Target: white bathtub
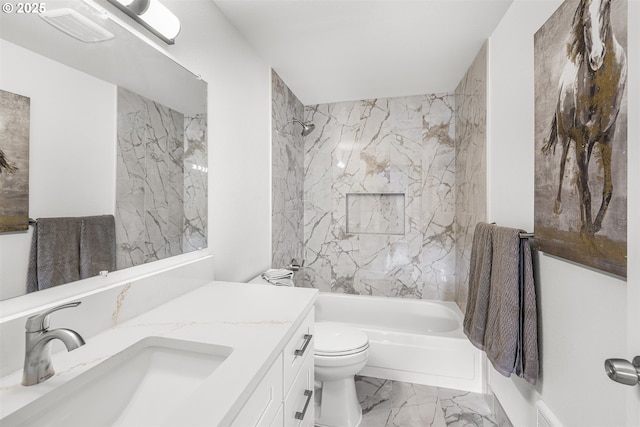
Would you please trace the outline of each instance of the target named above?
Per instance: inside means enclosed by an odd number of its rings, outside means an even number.
[[[337,294],[321,293],[315,305],[316,322],[338,322],[354,326],[368,334],[370,341],[370,350],[368,362],[361,375],[475,392],[485,392],[485,379],[483,353],[474,347],[462,332],[463,315],[455,303],[447,302]]]

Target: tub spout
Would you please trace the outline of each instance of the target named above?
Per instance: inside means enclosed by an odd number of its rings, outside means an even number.
[[[299,271],[300,269],[304,267],[304,259],[301,264],[298,264],[296,260],[297,259],[292,259],[291,263],[285,267],[285,268],[295,272]]]

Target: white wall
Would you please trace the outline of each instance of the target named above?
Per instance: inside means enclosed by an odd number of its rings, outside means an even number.
[[[628,52],[634,52],[628,56],[628,68],[630,77],[628,82],[629,106],[630,117],[635,117],[628,123],[629,141],[636,141],[628,145],[629,166],[628,171],[628,182],[635,183],[628,195],[628,209],[635,219],[628,222],[628,238],[631,243],[628,248],[628,269],[627,312],[627,353],[623,356],[630,358],[640,354],[640,261],[640,244],[636,241],[640,233],[640,221],[637,220],[640,209],[640,180],[640,146],[637,142],[640,138],[640,121],[636,119],[640,114],[640,54],[640,26],[634,23],[640,22],[640,0],[632,0],[628,2],[629,12],[628,22],[635,24],[630,24],[628,30]],[[627,425],[634,426],[640,426],[640,387],[627,387]]]
[[[606,358],[626,356],[627,286],[637,286],[638,277],[629,276],[629,282],[541,253],[538,260],[538,273],[541,364],[541,381],[534,387],[519,379],[507,379],[491,369],[489,384],[515,426],[535,426],[535,401],[542,398],[565,426],[622,426],[626,424],[625,401],[626,388],[611,381],[605,375],[603,363]],[[533,35],[562,2],[558,0],[537,1],[517,0],[512,5],[490,39],[489,69],[488,204],[488,219],[502,225],[533,230],[534,172],[534,116]],[[640,217],[637,206],[630,205],[628,215],[630,225]],[[629,170],[639,163],[638,151],[629,151]],[[637,253],[638,239],[629,239],[630,252]],[[628,138],[630,145],[638,140],[637,127],[635,136],[630,128]],[[628,182],[630,191],[637,191],[637,181]],[[630,104],[629,117],[637,117],[637,107],[633,111]],[[637,83],[638,73],[628,75]]]
[[[30,150],[29,215],[34,218],[47,217],[113,214],[115,205],[116,121],[116,90],[115,86],[5,41],[0,41],[2,52],[0,89],[30,97]],[[0,236],[0,300],[25,294],[28,258],[32,231],[31,227],[28,232],[8,233]]]
[[[255,52],[223,15],[211,0],[168,0],[164,2],[181,20],[182,28],[174,46],[166,49],[181,62],[208,82],[209,176],[209,247],[216,259],[216,280],[246,281],[271,266],[271,178],[270,174],[271,150],[270,144],[271,122],[270,68]]]

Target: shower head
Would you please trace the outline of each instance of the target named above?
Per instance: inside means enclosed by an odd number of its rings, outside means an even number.
[[[306,123],[308,124],[303,124],[303,127],[302,136],[306,136],[312,132],[315,128],[315,124],[311,123]]]
[[[306,123],[296,119],[293,119],[292,121],[300,124],[303,128],[301,135],[303,136],[307,136],[309,134],[315,129],[315,125],[312,123]]]

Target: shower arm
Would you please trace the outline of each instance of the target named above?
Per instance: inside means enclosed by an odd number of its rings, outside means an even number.
[[[306,136],[314,130],[315,126],[313,123],[306,123],[295,118],[292,118],[294,119],[288,121],[279,129],[277,129],[277,132],[282,132],[287,125],[291,123],[297,123],[301,125],[303,129],[302,132],[302,136]]]
[[[283,124],[278,130],[280,132],[288,125],[292,123],[297,123],[303,125],[301,126],[305,126],[303,122],[299,120],[294,118],[294,119],[288,121]]]

